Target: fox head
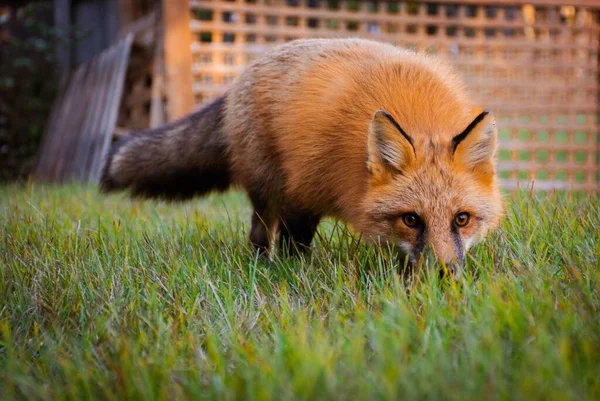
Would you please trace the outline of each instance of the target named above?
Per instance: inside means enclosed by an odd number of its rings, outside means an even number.
[[[396,122],[390,114],[382,110],[375,112],[369,126],[367,149],[368,189],[363,205],[364,216],[363,231],[368,237],[394,243],[404,251],[414,265],[430,256],[445,264],[455,274],[464,263],[466,251],[499,224],[503,211],[503,203],[495,172],[495,156],[497,148],[497,130],[495,121],[491,113],[483,110],[462,132],[442,133],[418,142]]]

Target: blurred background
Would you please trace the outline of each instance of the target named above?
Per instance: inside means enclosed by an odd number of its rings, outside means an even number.
[[[499,169],[504,189],[532,186],[541,190],[564,189],[590,193],[599,190],[599,165],[600,143],[598,131],[599,93],[600,1],[514,0],[447,1],[257,0],[59,0],[51,1],[0,1],[0,181],[12,181],[32,175],[39,179],[55,182],[73,181],[97,182],[110,143],[136,130],[158,126],[185,115],[222,94],[245,65],[273,45],[298,38],[361,36],[440,56],[452,62],[462,72],[476,100],[495,113],[500,127]]]

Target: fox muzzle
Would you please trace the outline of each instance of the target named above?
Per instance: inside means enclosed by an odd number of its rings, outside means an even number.
[[[436,252],[434,247],[428,244],[424,249],[420,256],[417,257],[419,267],[433,268],[436,267],[440,269],[440,274],[450,276],[456,280],[460,277],[464,264],[464,252],[454,252],[454,250],[448,252],[440,253]]]

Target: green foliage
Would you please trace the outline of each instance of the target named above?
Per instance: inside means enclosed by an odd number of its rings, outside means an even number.
[[[213,196],[196,202],[174,205],[98,195],[94,188],[0,187],[0,400],[164,399],[264,400],[455,399],[597,400],[600,396],[600,271],[598,267],[600,212],[598,197],[558,195],[550,197],[521,194],[509,203],[504,226],[471,252],[466,273],[458,282],[441,279],[435,270],[403,276],[391,252],[362,245],[347,229],[329,220],[320,227],[313,252],[300,259],[276,258],[271,264],[254,257],[246,242],[250,210],[242,195]]]
[[[12,180],[25,176],[32,167],[59,83],[59,74],[57,69],[56,52],[58,47],[68,48],[77,38],[65,37],[52,25],[53,13],[53,2],[31,2],[13,10],[11,17],[0,23],[0,29],[5,35],[6,41],[0,40],[0,117],[0,181]]]

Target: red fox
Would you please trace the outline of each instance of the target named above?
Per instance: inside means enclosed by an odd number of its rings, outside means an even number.
[[[474,105],[458,75],[439,59],[386,44],[360,39],[310,39],[293,41],[275,48],[247,66],[225,95],[188,117],[163,128],[137,133],[119,142],[111,149],[101,180],[102,189],[109,191],[129,188],[136,195],[174,199],[184,199],[237,185],[245,189],[254,208],[249,239],[257,250],[268,253],[277,236],[282,247],[289,250],[309,247],[320,220],[327,215],[340,219],[371,240],[392,243],[400,247],[414,264],[426,250],[448,265],[459,267],[464,263],[465,251],[499,224],[503,213],[503,203],[495,170],[497,128],[492,114]]]

